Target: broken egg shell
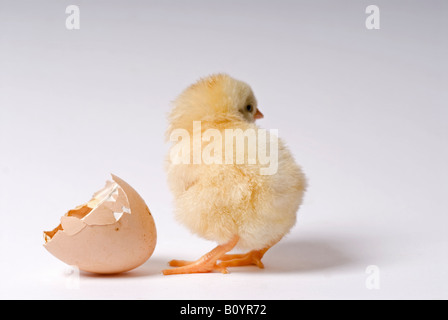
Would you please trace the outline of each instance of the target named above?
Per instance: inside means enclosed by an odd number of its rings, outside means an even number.
[[[113,182],[108,181],[103,189],[95,193],[92,199],[87,203],[67,212],[61,219],[61,224],[51,231],[44,232],[45,248],[57,258],[70,265],[76,266],[81,270],[94,273],[107,274],[119,273],[131,270],[141,265],[149,259],[155,248],[157,235],[154,220],[145,202],[131,186],[121,179],[112,174]]]

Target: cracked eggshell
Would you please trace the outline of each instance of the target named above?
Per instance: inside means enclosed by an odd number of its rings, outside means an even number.
[[[156,227],[152,216],[145,202],[131,186],[121,179],[112,174],[113,182],[108,181],[103,189],[95,193],[92,199],[87,203],[67,212],[61,219],[60,225],[51,231],[44,231],[45,242],[44,247],[57,258],[70,265],[76,266],[81,270],[96,273],[106,274],[119,273],[131,270],[139,266],[148,260],[154,251],[156,243]]]

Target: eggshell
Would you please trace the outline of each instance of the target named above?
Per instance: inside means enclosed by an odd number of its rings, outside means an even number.
[[[131,270],[141,265],[149,259],[155,248],[157,235],[154,220],[145,202],[131,186],[121,179],[112,174],[113,182],[108,181],[103,189],[95,193],[92,199],[87,203],[67,212],[61,219],[60,225],[51,231],[44,231],[45,242],[44,247],[57,258],[70,265],[76,266],[81,270],[96,273],[106,274],[119,273]]]

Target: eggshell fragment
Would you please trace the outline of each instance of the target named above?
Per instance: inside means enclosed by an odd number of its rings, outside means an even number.
[[[148,260],[154,251],[156,243],[156,227],[152,216],[145,202],[131,186],[121,179],[112,174],[113,181],[108,181],[105,187],[94,194],[92,199],[87,203],[67,212],[61,219],[60,225],[51,231],[44,231],[45,242],[44,247],[57,258],[70,265],[76,266],[81,270],[96,273],[107,274],[124,272],[134,269]]]

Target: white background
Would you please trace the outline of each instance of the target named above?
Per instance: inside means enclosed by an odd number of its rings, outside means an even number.
[[[447,107],[448,5],[446,1],[136,1],[0,1],[0,298],[85,299],[383,299],[448,298],[448,226],[447,194],[448,188]],[[296,226],[288,236],[266,254],[264,271],[254,267],[232,268],[227,276],[218,273],[164,277],[160,272],[171,258],[196,259],[216,245],[192,235],[173,219],[172,197],[167,187],[162,164],[168,147],[163,140],[171,101],[191,82],[214,72],[225,72],[251,84],[265,117],[258,125],[279,131],[309,178],[309,188]],[[156,221],[159,242],[153,255],[142,267],[118,276],[99,276],[81,273],[77,289],[65,265],[43,249],[42,231],[54,228],[67,210],[90,199],[92,193],[101,187],[112,172],[130,183],[146,201]],[[81,9],[81,30],[66,30],[66,6],[76,3]],[[381,30],[366,30],[366,6],[376,3],[381,11]],[[376,265],[380,271],[380,290],[366,289],[366,267]]]

